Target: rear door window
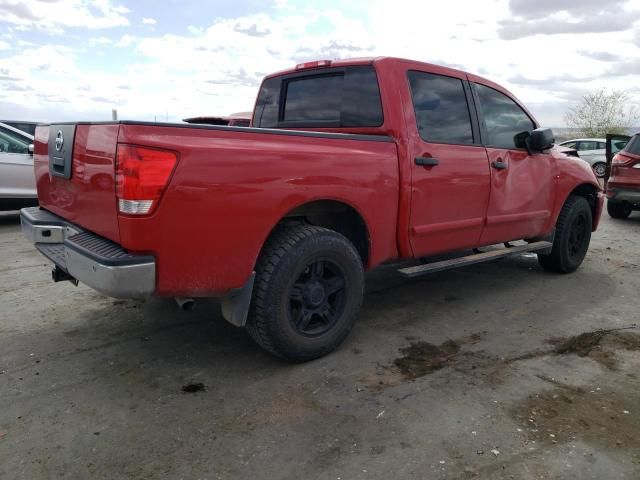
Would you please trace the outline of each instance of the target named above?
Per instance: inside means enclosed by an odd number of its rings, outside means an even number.
[[[577,150],[580,151],[584,151],[597,150],[598,148],[598,142],[594,141],[579,141]]]
[[[455,78],[434,74],[415,71],[409,71],[408,75],[412,98],[419,134],[424,141],[429,142],[456,144],[473,144],[472,124],[466,96],[462,80]]]
[[[372,66],[355,66],[343,68],[318,70],[313,72],[290,74],[265,80],[259,93],[254,113],[253,126],[268,128],[285,127],[377,127],[383,124],[383,113],[376,73]]]

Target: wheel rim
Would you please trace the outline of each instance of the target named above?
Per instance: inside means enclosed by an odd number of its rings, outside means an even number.
[[[322,335],[332,329],[344,312],[346,295],[346,280],[344,272],[337,264],[330,260],[323,259],[314,261],[307,266],[290,287],[288,294],[290,319],[296,332],[303,335],[313,337]]]
[[[575,219],[571,226],[568,243],[569,255],[574,259],[584,254],[586,244],[588,240],[588,235],[589,231],[586,216],[584,215],[578,215]]]
[[[606,166],[602,164],[598,164],[594,166],[594,170],[595,174],[599,177],[604,177],[606,169]]]

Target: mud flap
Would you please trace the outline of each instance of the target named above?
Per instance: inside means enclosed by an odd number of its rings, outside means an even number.
[[[221,299],[221,306],[222,316],[231,324],[238,327],[245,327],[252,297],[252,292],[255,279],[255,270],[243,287],[233,290],[226,296]]]

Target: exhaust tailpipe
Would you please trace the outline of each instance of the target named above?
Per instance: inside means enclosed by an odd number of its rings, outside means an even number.
[[[194,309],[195,305],[195,300],[191,298],[176,297],[175,300],[181,310],[187,311],[191,311]]]

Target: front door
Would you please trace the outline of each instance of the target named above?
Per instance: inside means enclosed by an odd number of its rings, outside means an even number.
[[[536,128],[535,123],[523,109],[511,98],[505,94],[487,86],[475,83],[473,87],[475,91],[483,137],[491,168],[491,194],[487,211],[486,224],[481,236],[481,245],[488,245],[512,240],[536,237],[542,234],[551,213],[554,191],[554,157],[548,153],[529,153],[525,142],[530,132]]]
[[[489,199],[490,175],[487,153],[480,143],[477,126],[472,123],[471,91],[463,74],[457,77],[447,70],[447,75],[441,75],[436,72],[408,71],[407,76],[411,97],[409,104],[414,108],[405,108],[406,123],[409,134],[409,151],[411,164],[410,241],[414,256],[419,256],[474,247],[478,244],[484,222]]]

